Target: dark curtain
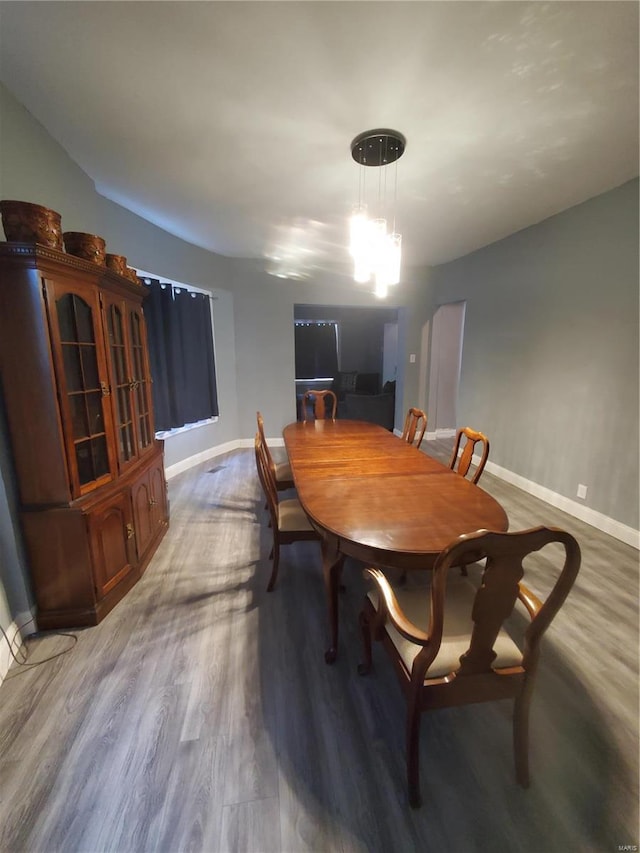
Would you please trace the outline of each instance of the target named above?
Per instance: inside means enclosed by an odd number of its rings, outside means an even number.
[[[336,328],[335,323],[302,323],[295,325],[295,351],[296,379],[310,379],[324,377],[335,377],[338,371]]]
[[[168,285],[161,287],[159,281],[152,280],[147,284],[148,294],[144,302],[144,312],[147,329],[148,348],[152,383],[155,429],[161,431],[171,429],[172,411],[172,389],[170,362],[171,346],[164,343],[169,340],[172,296],[172,288]]]
[[[147,285],[149,293],[144,305],[148,336],[156,430],[161,431],[179,427],[218,415],[217,391],[209,296],[165,285],[153,279]]]

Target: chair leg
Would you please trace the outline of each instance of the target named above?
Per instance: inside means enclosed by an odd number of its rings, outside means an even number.
[[[421,714],[418,697],[414,695],[408,699],[407,718],[407,774],[409,801],[411,808],[419,808],[422,803],[420,791],[419,772],[419,742]]]
[[[270,557],[273,558],[273,565],[270,579],[266,591],[271,592],[275,585],[277,578],[279,566],[279,543],[274,540],[274,542]]]
[[[359,614],[359,622],[363,646],[363,662],[358,665],[358,674],[362,676],[366,675],[371,671],[372,663],[372,641],[369,621],[364,611]]]
[[[526,677],[521,693],[516,697],[514,705],[513,732],[513,738],[516,778],[518,783],[525,788],[529,787],[530,780],[529,773],[529,716],[530,704],[533,688],[533,681],[530,677]]]

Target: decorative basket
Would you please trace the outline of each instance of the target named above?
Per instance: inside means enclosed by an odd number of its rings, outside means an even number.
[[[122,276],[127,277],[127,260],[125,256],[107,253],[105,257],[106,259],[106,267]]]
[[[79,232],[64,232],[63,235],[64,246],[67,253],[87,260],[101,266],[105,266],[106,254],[105,250],[106,246],[104,239],[96,235]]]
[[[138,284],[140,283],[138,277],[137,272],[134,268],[127,267],[126,275],[133,283]]]
[[[62,251],[63,246],[61,224],[61,215],[55,211],[36,204],[14,200],[1,200],[0,205],[0,210],[4,232],[7,240],[13,242],[34,242],[44,246]]]

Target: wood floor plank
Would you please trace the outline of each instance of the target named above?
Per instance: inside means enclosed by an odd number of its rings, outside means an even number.
[[[193,740],[181,743],[177,747],[167,781],[163,805],[151,827],[146,845],[138,850],[150,851],[204,853],[219,850],[223,803],[220,795],[225,777],[225,770],[219,738],[204,737],[197,741]]]
[[[217,850],[221,853],[277,853],[281,850],[279,823],[279,805],[277,797],[227,806],[223,809],[220,842]]]
[[[170,480],[171,526],[141,581],[98,627],[75,632],[79,640],[69,653],[24,673],[13,668],[0,689],[0,850],[4,853],[145,853],[279,851],[283,853],[409,853],[603,851],[638,842],[638,552],[485,472],[480,484],[506,507],[512,530],[544,523],[564,527],[578,537],[584,557],[576,585],[545,639],[531,717],[531,788],[524,792],[514,782],[510,702],[467,707],[422,715],[421,742],[423,809],[413,812],[406,801],[404,740],[405,702],[382,648],[374,646],[374,671],[365,679],[356,674],[361,654],[357,615],[367,587],[359,564],[347,560],[341,597],[339,659],[326,667],[327,620],[318,543],[302,542],[283,548],[278,586],[268,594],[270,536],[252,450],[240,450],[196,467]],[[542,593],[550,582],[550,562],[543,551],[530,568],[531,586]],[[30,655],[43,657],[71,645],[69,638],[47,635],[30,645]],[[448,460],[450,442],[424,442],[427,450]]]

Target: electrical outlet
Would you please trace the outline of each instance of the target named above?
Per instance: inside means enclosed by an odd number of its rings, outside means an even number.
[[[586,499],[587,495],[587,486],[583,484],[579,484],[577,490],[577,497],[582,499]]]
[[[410,363],[415,363],[416,361],[416,355],[414,354],[410,354],[409,359]]]

